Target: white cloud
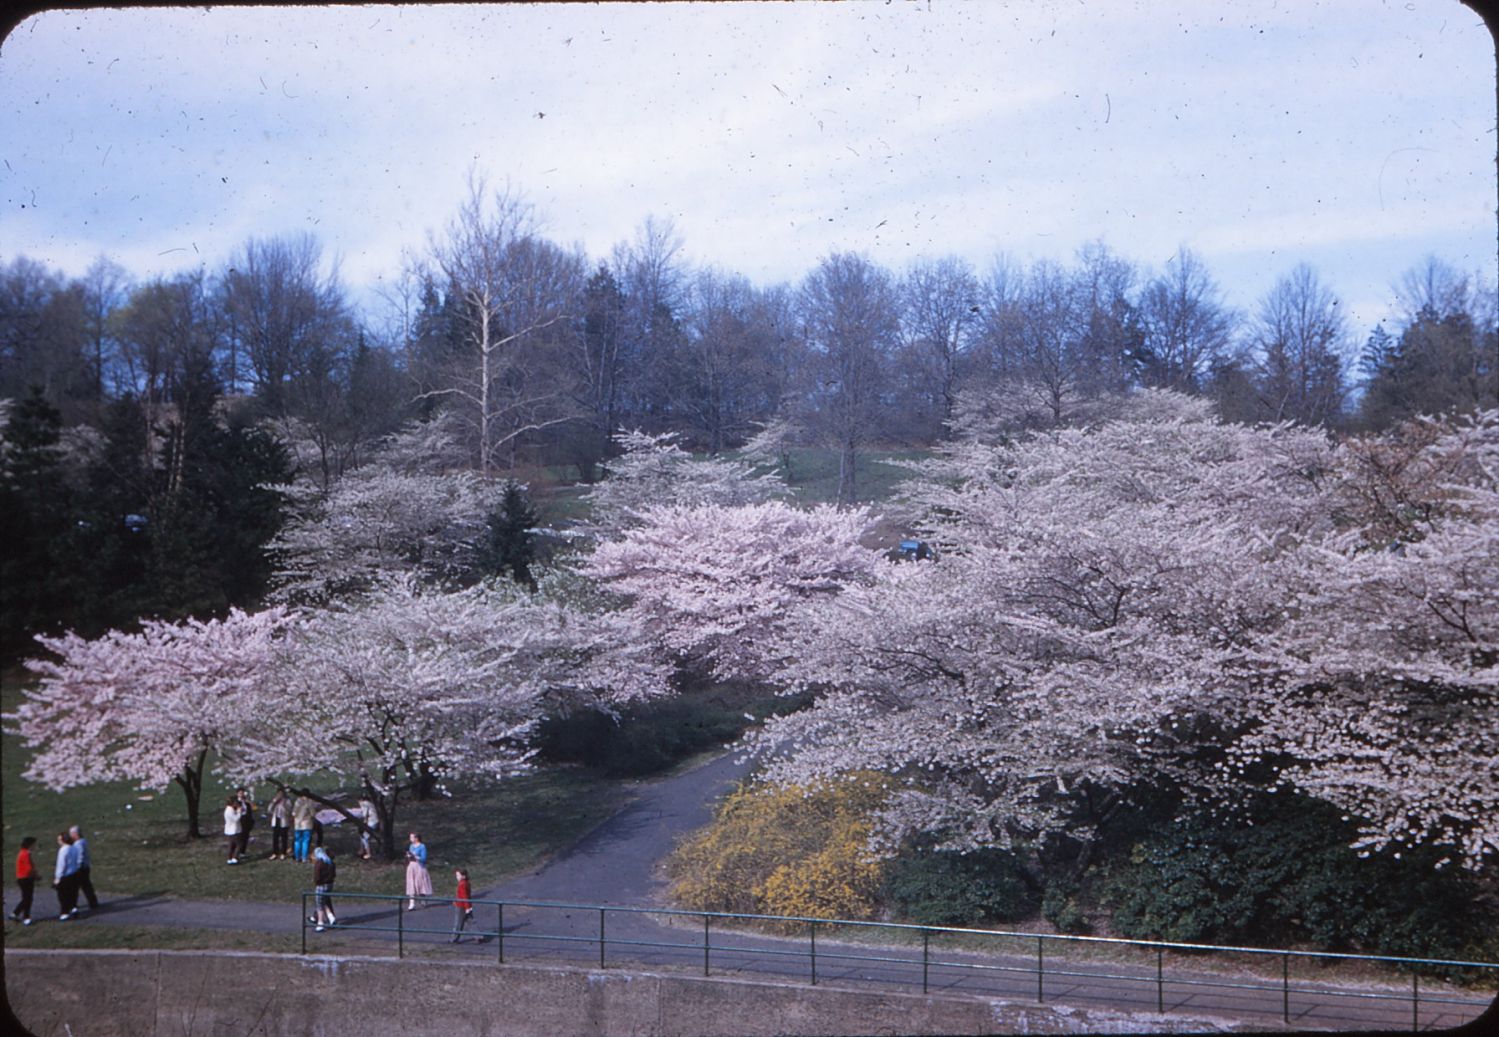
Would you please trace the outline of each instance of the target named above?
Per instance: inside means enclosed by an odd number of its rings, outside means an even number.
[[[650,213],[673,216],[691,257],[764,280],[796,279],[828,251],[858,248],[897,268],[917,254],[959,253],[982,268],[996,251],[1062,258],[1096,237],[1143,263],[1158,263],[1183,242],[1203,252],[1240,306],[1302,258],[1361,298],[1376,298],[1405,266],[1438,249],[1459,265],[1493,265],[1492,43],[1476,17],[1456,2],[1259,4],[979,3],[646,4],[87,11],[48,12],[23,25],[0,49],[0,246],[78,273],[101,250],[142,272],[179,267],[193,245],[211,266],[250,235],[314,230],[354,283],[395,271],[402,247],[420,249],[458,204],[469,167],[509,181],[536,202],[550,236],[601,257]]]

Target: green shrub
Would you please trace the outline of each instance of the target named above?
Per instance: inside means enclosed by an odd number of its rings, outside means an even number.
[[[1431,848],[1360,855],[1351,848],[1356,828],[1328,804],[1299,797],[1267,796],[1236,811],[1232,819],[1195,816],[1176,822],[1170,831],[1135,844],[1127,860],[1114,863],[1103,887],[1115,930],[1123,936],[1196,942],[1274,945],[1305,942],[1327,949],[1400,956],[1447,958],[1470,956],[1482,948],[1497,920],[1471,875],[1455,867],[1438,870],[1439,852]]]
[[[1035,907],[1035,898],[1022,880],[1013,855],[1002,850],[983,850],[962,854],[912,848],[887,864],[883,899],[901,920],[923,925],[960,926],[986,921],[1014,921],[1031,913]]]
[[[692,755],[736,740],[752,722],[745,714],[757,719],[803,707],[805,698],[779,697],[739,688],[723,688],[625,707],[616,718],[600,711],[586,710],[542,722],[535,741],[545,761],[581,763],[608,777],[631,778],[656,774]]]
[[[1092,928],[1080,903],[1078,886],[1074,883],[1058,880],[1048,884],[1042,897],[1041,908],[1043,916],[1054,925],[1059,932],[1071,934],[1088,934]]]

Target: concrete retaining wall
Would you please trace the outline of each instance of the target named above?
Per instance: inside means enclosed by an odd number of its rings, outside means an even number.
[[[242,952],[6,950],[5,989],[14,1014],[37,1037],[195,1037],[199,1035],[344,1037],[364,1033],[458,1037],[614,1037],[694,1037],[849,1034],[941,1034],[1135,1032],[1168,1026],[1201,1032],[1204,1021],[1118,1015],[962,998],[932,997],[640,972],[368,958],[303,957]]]

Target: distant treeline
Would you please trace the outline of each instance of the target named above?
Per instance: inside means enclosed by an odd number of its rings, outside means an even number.
[[[471,467],[486,476],[550,464],[595,481],[623,429],[676,433],[685,447],[716,454],[772,427],[783,445],[820,444],[840,455],[840,501],[858,499],[860,456],[871,446],[929,446],[981,413],[986,427],[1043,428],[1086,418],[1096,401],[1146,386],[1210,397],[1223,417],[1374,431],[1414,414],[1472,410],[1499,402],[1499,350],[1494,289],[1429,258],[1400,281],[1396,327],[1350,328],[1334,293],[1304,264],[1288,272],[1249,314],[1233,311],[1201,259],[1183,248],[1158,273],[1145,270],[1099,243],[1082,248],[1070,265],[1044,260],[1023,267],[1000,256],[985,273],[956,258],[917,261],[896,272],[854,253],[822,257],[799,284],[758,286],[732,271],[689,268],[671,224],[647,219],[635,237],[599,260],[546,239],[524,200],[476,184],[442,235],[388,278],[377,313],[359,311],[311,235],[249,239],[224,266],[139,281],[105,256],[76,279],[19,256],[0,264],[0,400],[8,400],[0,478],[0,534],[6,538],[4,630],[7,653],[30,631],[60,618],[89,629],[139,615],[201,615],[257,600],[269,574],[264,546],[280,527],[282,501],[266,486],[296,478],[327,489],[401,424],[446,413]]]

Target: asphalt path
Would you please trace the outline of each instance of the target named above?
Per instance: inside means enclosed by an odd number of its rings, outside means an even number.
[[[461,944],[451,944],[452,909],[441,900],[407,912],[398,900],[336,895],[339,925],[321,934],[304,927],[310,952],[384,951],[512,962],[565,962],[604,967],[632,964],[768,980],[960,994],[1103,1009],[1140,1016],[1144,1024],[1162,1007],[1169,1016],[1201,1019],[1206,1030],[1222,1019],[1258,1026],[1280,1025],[1288,1003],[1276,979],[1169,965],[1160,984],[1154,964],[1071,960],[1061,946],[1048,941],[1040,984],[1035,950],[1004,940],[991,952],[934,941],[924,954],[920,941],[885,945],[822,926],[815,940],[806,930],[778,937],[731,930],[720,922],[648,910],[666,903],[661,863],[681,836],[707,823],[717,800],[745,775],[746,767],[728,754],[667,778],[640,783],[627,804],[568,849],[530,873],[475,892],[475,918]],[[1441,1030],[1478,1017],[1488,1004],[1481,995],[1423,982],[1418,1020],[1413,1018],[1409,984],[1328,984],[1299,963],[1292,975],[1289,1014],[1291,1029],[1419,1029]],[[55,906],[49,890],[39,890],[33,916],[53,925],[129,924],[292,933],[304,928],[300,904],[181,900],[168,896],[104,897],[99,911],[59,924],[44,914]]]
[[[498,899],[567,901],[614,905],[662,904],[665,879],[660,873],[661,864],[682,836],[709,823],[717,801],[748,773],[749,764],[737,762],[733,754],[725,754],[704,764],[659,780],[640,783],[629,804],[596,827],[573,847],[529,874],[506,882],[483,894]]]

